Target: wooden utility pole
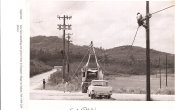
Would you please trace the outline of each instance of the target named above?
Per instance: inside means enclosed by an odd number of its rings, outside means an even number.
[[[70,45],[70,41],[71,43],[70,39],[71,37],[69,36],[73,34],[68,33],[67,36],[68,34],[67,39],[68,39],[67,43],[68,41],[68,46],[67,59],[67,67],[68,77],[68,81],[69,79],[70,67],[70,51],[69,53]]]
[[[161,87],[161,70],[160,59],[160,55],[159,57],[159,68],[160,80],[160,89]]]
[[[168,84],[167,83],[167,53],[166,56],[166,88]]]
[[[67,20],[72,18],[72,16],[68,16],[64,15],[63,17],[57,16],[57,18],[62,19],[63,19],[63,25],[61,24],[56,25],[59,27],[56,29],[63,30],[63,81],[65,81],[65,30],[71,30],[71,26],[73,25],[68,24],[67,26],[65,22],[66,20],[67,18]]]
[[[106,52],[104,48],[104,58],[103,56],[104,60],[103,59],[104,63],[104,71],[106,67],[105,68],[106,56]]]
[[[149,1],[146,1],[146,27],[147,25],[146,30],[146,97],[147,101],[148,101],[152,100],[150,98],[150,33],[149,28],[150,30],[149,21],[149,16],[148,18],[149,12]]]

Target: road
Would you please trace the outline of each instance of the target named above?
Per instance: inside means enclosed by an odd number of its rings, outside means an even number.
[[[53,70],[40,74],[37,75],[32,77],[31,79],[30,77],[30,91],[34,90],[40,87],[41,85],[42,87],[42,82],[44,78],[46,81],[47,82],[50,75],[57,71],[58,70],[54,69]]]
[[[116,101],[114,100],[123,101],[144,101],[146,96],[145,94],[121,94],[113,93],[113,96],[112,94],[111,99],[90,99],[86,93],[76,92],[71,92],[73,93],[68,92],[64,93],[63,91],[49,90],[35,90],[37,91],[32,91],[30,95],[32,95],[29,97],[33,100],[101,100],[99,101],[104,100],[112,100]],[[175,95],[151,95],[151,98],[155,101],[175,101]]]
[[[54,69],[50,71],[42,74],[40,74],[31,78],[30,79],[30,99],[33,100],[99,100],[97,101],[109,100],[130,101],[144,101],[146,96],[145,94],[125,94],[113,93],[111,97],[111,99],[90,99],[86,93],[76,92],[68,92],[64,93],[63,91],[51,90],[39,90],[38,87],[39,89],[42,85],[42,80],[45,79],[47,83],[48,77],[49,79],[50,74],[54,73],[57,70],[55,69]],[[151,95],[151,98],[156,101],[160,101],[158,100],[165,101],[175,101],[175,95]]]

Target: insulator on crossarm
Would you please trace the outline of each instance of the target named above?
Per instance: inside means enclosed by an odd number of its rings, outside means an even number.
[[[61,26],[63,25],[58,24],[57,26],[59,27],[57,29],[61,30],[63,28]]]
[[[69,24],[68,26],[68,30],[71,30],[71,26],[73,26]]]
[[[69,16],[69,19],[73,18],[71,17],[73,16]]]
[[[57,18],[61,19],[62,18],[58,15],[57,14]]]

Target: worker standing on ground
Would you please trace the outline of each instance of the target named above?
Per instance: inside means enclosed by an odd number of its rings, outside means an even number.
[[[43,89],[45,89],[45,85],[46,83],[45,79],[43,79]]]
[[[64,94],[67,90],[68,82],[66,80],[64,87]]]

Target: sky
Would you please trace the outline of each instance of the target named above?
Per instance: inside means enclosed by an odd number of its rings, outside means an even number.
[[[101,47],[107,49],[125,45],[131,45],[138,25],[137,23],[136,16],[137,12],[140,12],[144,17],[146,12],[146,5],[145,1],[130,2],[114,1],[69,1],[47,0],[30,0],[30,35],[31,37],[39,35],[50,36],[55,36],[62,37],[63,31],[57,29],[57,24],[62,24],[64,20],[58,20],[57,15],[61,16],[66,15],[72,16],[72,19],[66,20],[66,24],[72,24],[72,30],[66,30],[66,33],[73,33],[71,39],[75,45],[89,45],[92,40],[95,47]],[[173,7],[153,15],[150,19],[150,48],[156,50],[170,53],[174,53],[175,19],[175,7]],[[161,1],[150,1],[150,13],[152,13],[172,5],[175,5],[175,1],[173,2]],[[146,47],[146,39],[145,35],[146,35],[144,27],[140,27],[137,34],[134,44],[134,46]]]

